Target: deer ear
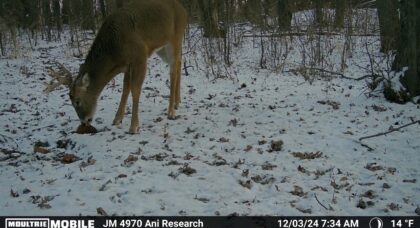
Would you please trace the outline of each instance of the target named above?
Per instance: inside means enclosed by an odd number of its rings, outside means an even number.
[[[85,89],[87,89],[88,85],[89,87],[90,79],[88,73],[85,73],[82,77],[80,81],[81,88],[82,87]]]

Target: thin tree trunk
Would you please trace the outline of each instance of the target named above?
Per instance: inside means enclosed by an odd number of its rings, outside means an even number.
[[[420,77],[420,2],[418,1],[416,1],[416,14],[415,12],[416,18],[416,42],[417,60],[417,77]]]
[[[44,30],[46,33],[46,37],[47,41],[51,41],[52,39],[52,14],[50,6],[50,1],[48,0],[43,0],[42,3],[42,15],[44,23],[43,25],[45,29]]]
[[[377,0],[376,2],[378,11],[378,15],[380,28],[381,46],[381,52],[387,52],[391,50],[396,50],[398,46],[400,30],[400,25],[398,13],[398,4],[397,0]]]
[[[71,4],[70,6],[72,0],[63,0],[62,5],[62,20],[63,24],[69,25],[70,23],[71,8]]]
[[[94,12],[93,5],[93,1],[91,0],[82,0],[82,28],[85,29],[95,30]]]
[[[323,0],[316,0],[314,1],[315,5],[314,22],[316,25],[317,26],[322,26],[324,22],[323,5]]]
[[[291,9],[291,5],[289,0],[277,0],[277,5],[278,21],[279,29],[283,31],[289,31],[291,27],[292,14]]]
[[[203,22],[204,36],[207,37],[214,37],[216,33],[217,29],[217,26],[214,20],[213,15],[213,7],[208,7],[209,4],[212,4],[208,2],[210,0],[198,0],[198,3],[199,9],[201,12],[202,24]]]
[[[334,26],[336,29],[340,29],[344,27],[344,21],[347,4],[347,0],[336,0],[334,4],[335,4],[335,11]]]
[[[3,35],[1,31],[0,32],[0,52],[2,56],[5,56],[5,49],[3,43]]]
[[[100,7],[101,13],[103,19],[106,18],[107,14],[107,9],[106,5],[105,0],[99,0]]]
[[[53,0],[53,8],[54,20],[55,22],[58,35],[59,38],[62,30],[62,21],[60,5],[60,0]]]
[[[116,7],[118,8],[122,8],[124,4],[123,0],[116,0]]]
[[[418,72],[418,61],[417,57],[419,56],[418,43],[416,35],[419,33],[415,30],[418,29],[417,23],[419,15],[417,14],[418,10],[416,6],[416,2],[411,0],[402,0],[401,3],[401,38],[400,47],[397,54],[399,60],[402,67],[407,66],[408,70],[406,71],[404,76],[401,80],[402,84],[407,88],[410,93],[412,97],[420,95],[420,78]]]

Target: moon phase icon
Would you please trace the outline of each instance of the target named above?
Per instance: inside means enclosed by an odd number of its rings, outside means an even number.
[[[369,227],[372,228],[383,228],[383,224],[384,224],[382,220],[380,218],[376,217],[375,217],[371,219],[369,223]]]

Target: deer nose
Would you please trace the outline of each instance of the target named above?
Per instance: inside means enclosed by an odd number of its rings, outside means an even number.
[[[92,122],[92,118],[81,118],[80,121],[84,124],[90,124]]]

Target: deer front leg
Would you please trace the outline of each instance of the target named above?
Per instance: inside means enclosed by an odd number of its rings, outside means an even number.
[[[113,125],[119,125],[121,124],[124,117],[125,109],[130,91],[130,77],[129,72],[126,72],[124,76],[123,85],[123,89],[121,99],[117,112],[113,121]]]
[[[130,66],[130,80],[131,78],[130,84],[130,88],[132,96],[133,105],[132,110],[132,115],[131,124],[129,129],[129,133],[131,134],[135,134],[139,132],[139,103],[141,92],[142,85],[145,77],[146,71],[146,57],[142,59],[141,59],[139,64],[135,66],[131,65]]]
[[[175,109],[178,109],[179,105],[181,101],[180,89],[181,79],[181,57],[178,62],[177,60],[177,65],[175,66],[177,71],[176,78],[176,92],[175,105]]]
[[[176,95],[177,97],[176,90],[176,86],[177,82],[176,75],[176,70],[174,66],[177,64],[173,63],[170,69],[170,94],[168,112],[168,119],[173,120],[176,118],[176,113],[175,109],[176,103]]]

